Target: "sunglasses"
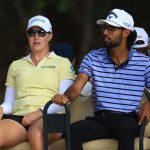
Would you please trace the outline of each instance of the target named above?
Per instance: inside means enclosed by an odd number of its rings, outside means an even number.
[[[30,37],[34,37],[36,34],[37,33],[39,37],[45,37],[46,35],[46,33],[50,33],[51,32],[46,32],[46,31],[42,29],[38,30],[29,29],[27,32],[27,35]]]
[[[101,28],[103,33],[105,29],[106,31],[106,28],[109,33],[113,33],[116,29],[125,29],[121,27],[117,27],[108,25],[102,25]]]

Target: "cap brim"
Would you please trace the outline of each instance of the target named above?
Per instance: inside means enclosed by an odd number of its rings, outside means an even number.
[[[148,44],[141,44],[139,45],[134,45],[131,47],[136,49],[137,48],[143,48],[148,47]]]
[[[28,26],[27,30],[32,27],[35,26],[37,26],[43,29],[42,25],[37,23],[33,23],[29,26]]]
[[[111,21],[107,20],[100,19],[99,21],[98,19],[96,23],[100,25],[102,25],[106,23],[113,26],[117,27],[121,27],[121,26]]]
[[[144,39],[138,38],[140,39],[137,38],[134,45],[133,44],[132,48],[144,48],[148,46],[148,41],[147,43]],[[136,44],[137,41],[143,41],[145,43],[141,44]]]

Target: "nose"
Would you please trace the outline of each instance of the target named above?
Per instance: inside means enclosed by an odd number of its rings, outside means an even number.
[[[109,33],[107,28],[102,28],[102,34],[104,34],[104,35]]]
[[[39,36],[37,31],[34,36],[34,38],[38,38]]]

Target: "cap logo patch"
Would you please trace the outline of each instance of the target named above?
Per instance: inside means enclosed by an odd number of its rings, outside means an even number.
[[[123,23],[126,27],[130,27],[131,25],[127,23],[123,22]]]
[[[33,20],[32,19],[31,23],[37,21],[44,23],[45,23],[45,21],[41,19],[37,18]]]
[[[111,17],[118,18],[118,16],[115,12],[111,11],[110,11],[108,15],[108,18],[110,19],[113,18]]]

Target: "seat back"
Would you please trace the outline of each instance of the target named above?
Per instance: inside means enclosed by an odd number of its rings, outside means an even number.
[[[83,120],[88,116],[94,116],[94,108],[92,100],[92,97],[90,96],[85,97],[79,96],[77,99],[70,104],[71,123],[81,120]]]
[[[64,105],[65,109],[65,113],[63,114],[47,114],[47,111],[49,107],[52,103],[50,100],[45,106],[43,112],[43,128],[44,144],[44,150],[48,150],[48,133],[65,133],[66,135],[65,139],[66,141],[66,149],[68,150],[72,149],[69,147],[71,147],[70,136],[70,110],[68,105]]]

